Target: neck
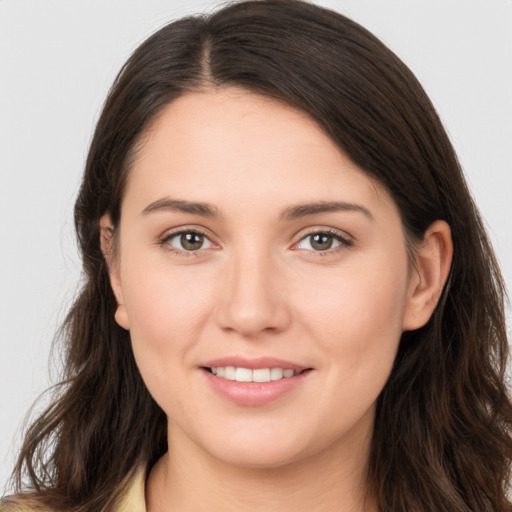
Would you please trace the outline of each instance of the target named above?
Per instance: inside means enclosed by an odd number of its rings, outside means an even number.
[[[146,494],[147,512],[209,512],[214,509],[229,512],[244,510],[255,512],[274,510],[282,512],[297,512],[306,511],[325,512],[335,510],[339,512],[376,512],[378,508],[367,494],[365,477],[370,445],[370,434],[363,439],[345,439],[335,446],[331,445],[322,452],[275,468],[248,468],[230,465],[206,453],[178,429],[174,428],[169,431],[169,452],[162,457],[150,472]]]

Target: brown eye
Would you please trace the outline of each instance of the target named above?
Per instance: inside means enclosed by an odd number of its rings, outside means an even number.
[[[316,252],[325,252],[346,246],[347,247],[353,244],[349,239],[346,239],[338,233],[322,232],[315,232],[303,237],[297,245],[296,248]]]
[[[191,252],[209,248],[212,245],[209,239],[201,233],[193,231],[187,231],[185,232],[176,233],[168,237],[164,242],[168,244],[179,251],[187,252]]]
[[[310,239],[311,239],[310,243],[312,248],[316,250],[321,251],[327,250],[331,248],[333,244],[333,237],[330,235],[322,233],[319,233],[314,235],[310,235]]]
[[[203,244],[204,238],[203,234],[195,233],[185,233],[180,236],[180,242],[182,246],[185,250],[193,251],[200,249]]]

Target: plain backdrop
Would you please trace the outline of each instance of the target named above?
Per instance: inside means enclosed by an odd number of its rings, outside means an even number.
[[[0,0],[0,494],[19,450],[22,421],[35,398],[53,382],[48,368],[58,368],[59,349],[49,365],[50,344],[79,283],[80,271],[72,224],[72,209],[93,127],[108,89],[121,65],[142,40],[169,20],[188,14],[212,10],[222,2],[185,0]],[[370,29],[387,44],[414,70],[438,110],[458,153],[474,195],[490,231],[510,291],[512,287],[512,169],[510,153],[512,144],[512,0],[328,0],[316,2],[346,14]]]

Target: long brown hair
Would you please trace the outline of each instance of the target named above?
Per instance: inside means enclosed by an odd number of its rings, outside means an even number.
[[[66,373],[54,402],[28,430],[15,472],[18,495],[16,503],[30,502],[58,511],[109,511],[138,465],[150,465],[166,451],[166,416],[147,392],[134,360],[128,333],[114,322],[115,303],[100,245],[99,218],[108,211],[115,227],[119,223],[121,202],[131,162],[142,134],[163,107],[180,95],[203,88],[235,86],[285,102],[308,113],[361,169],[385,185],[398,205],[408,239],[419,240],[432,222],[443,218],[452,228],[454,257],[449,279],[432,319],[420,330],[404,333],[392,373],[379,398],[368,470],[368,488],[377,498],[381,512],[472,512],[512,510],[506,495],[512,457],[512,410],[504,380],[508,346],[505,327],[503,281],[476,207],[471,198],[452,147],[433,106],[413,74],[388,48],[362,27],[338,13],[297,0],[263,0],[234,3],[207,16],[188,17],[169,24],[147,39],[134,53],[116,78],[97,125],[75,209],[75,224],[83,260],[84,285],[65,322],[64,335],[67,351]]]

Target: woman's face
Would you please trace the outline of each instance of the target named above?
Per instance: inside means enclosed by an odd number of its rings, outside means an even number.
[[[231,464],[253,467],[275,467],[323,453],[348,453],[355,446],[364,446],[371,436],[376,398],[387,381],[407,317],[414,273],[409,265],[399,212],[388,191],[357,168],[306,114],[283,104],[237,89],[226,89],[219,92],[190,93],[174,101],[160,114],[135,159],[123,202],[116,259],[111,278],[119,304],[116,318],[130,333],[136,360],[148,389],[170,419],[170,443],[194,446],[195,450]]]

